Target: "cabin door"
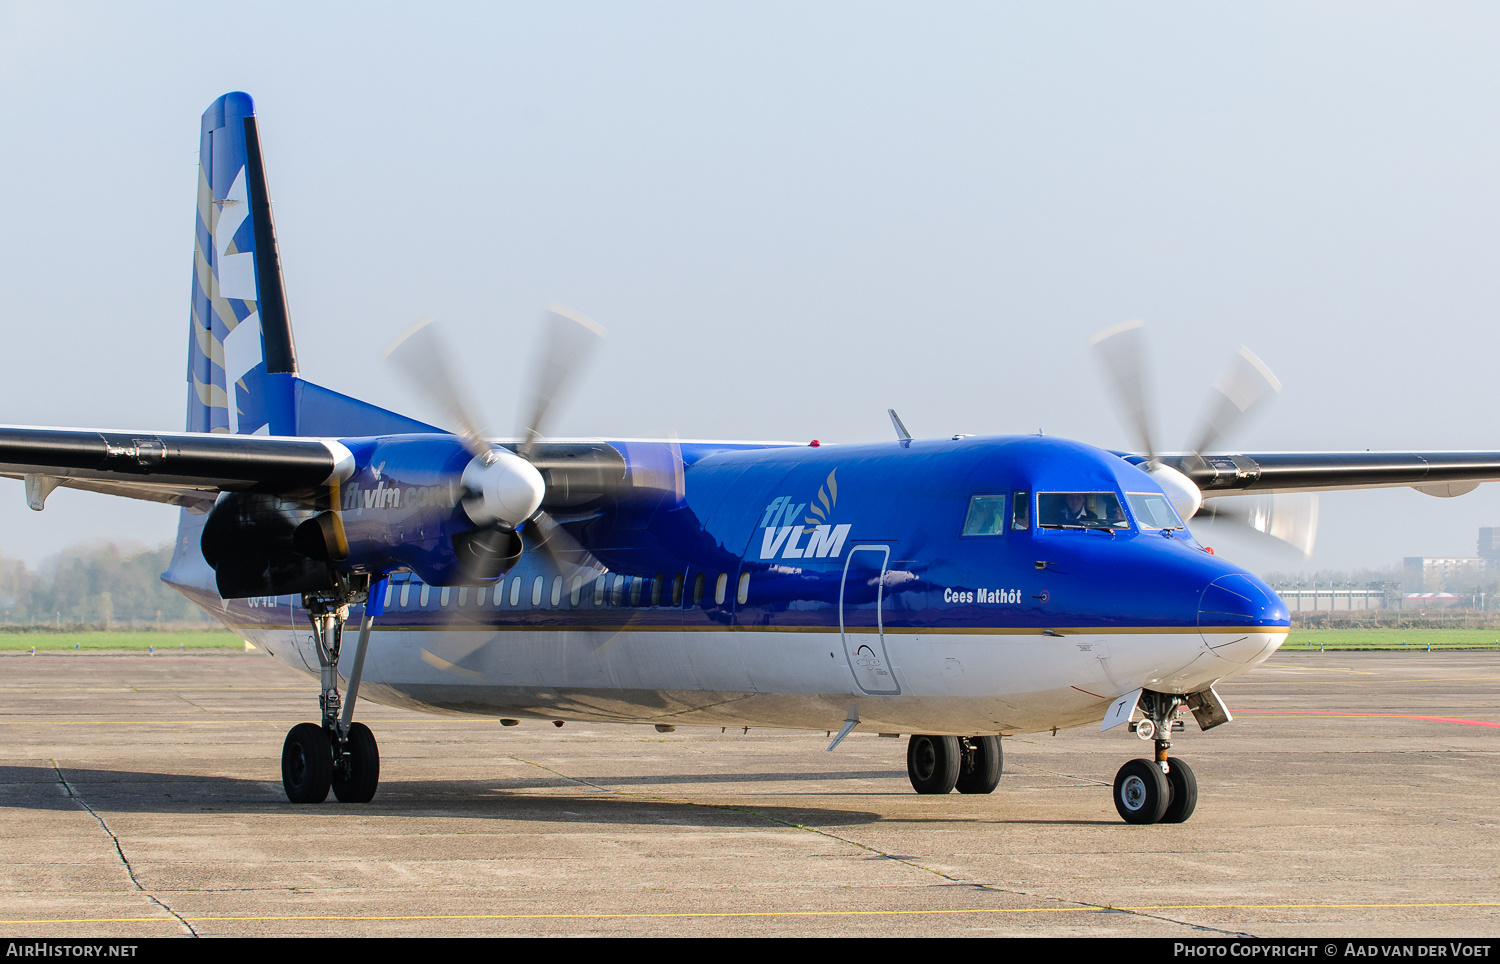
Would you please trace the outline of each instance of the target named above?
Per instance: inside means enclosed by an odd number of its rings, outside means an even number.
[[[856,683],[864,693],[875,695],[899,694],[901,689],[887,655],[883,633],[884,586],[890,548],[884,545],[857,545],[849,551],[844,569],[839,602],[840,630],[845,653]]]

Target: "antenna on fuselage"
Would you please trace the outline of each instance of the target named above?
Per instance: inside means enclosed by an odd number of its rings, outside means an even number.
[[[897,434],[898,439],[904,447],[909,447],[912,437],[902,421],[893,408],[890,408],[888,413]]]

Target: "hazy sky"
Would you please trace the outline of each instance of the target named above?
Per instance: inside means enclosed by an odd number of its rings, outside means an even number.
[[[423,313],[442,317],[496,432],[512,432],[541,308],[556,300],[594,317],[611,332],[586,385],[557,420],[559,433],[848,441],[889,438],[888,406],[918,435],[1047,431],[1115,448],[1129,445],[1086,349],[1092,332],[1134,317],[1152,327],[1161,438],[1185,445],[1215,372],[1245,343],[1284,381],[1283,396],[1228,446],[1248,449],[1500,449],[1494,423],[1500,222],[1500,8],[1490,4],[707,4],[257,5],[0,3],[0,326],[0,422],[177,430],[182,427],[199,115],[218,94],[240,88],[256,98],[302,373],[321,384],[436,420],[384,368],[378,349]],[[1315,566],[1384,566],[1406,555],[1473,555],[1476,527],[1500,522],[1500,484],[1448,501],[1404,489],[1325,495]],[[21,484],[0,480],[0,552],[34,561],[83,538],[168,540],[176,510],[60,490],[42,515],[26,510]]]

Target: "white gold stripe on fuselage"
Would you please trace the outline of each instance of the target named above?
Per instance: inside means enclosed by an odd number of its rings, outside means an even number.
[[[858,652],[846,651],[837,632],[558,631],[540,632],[474,630],[439,632],[388,629],[373,633],[359,695],[380,703],[460,715],[632,723],[837,729],[855,705],[864,731],[971,735],[1034,732],[1098,722],[1113,698],[1140,688],[1187,694],[1248,669],[1267,658],[1287,637],[1284,627],[1218,632],[1074,632],[1068,635],[892,632],[883,637],[896,691],[889,695],[862,690]],[[292,667],[311,672],[317,668],[310,632],[245,629],[240,633]],[[354,646],[345,644],[340,671],[347,673]]]

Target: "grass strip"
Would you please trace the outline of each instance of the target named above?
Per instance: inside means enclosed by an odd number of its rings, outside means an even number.
[[[71,633],[0,633],[0,651],[29,651],[34,647],[36,651],[146,650],[164,651],[218,649],[243,649],[244,641],[229,630],[167,631],[91,631]]]

